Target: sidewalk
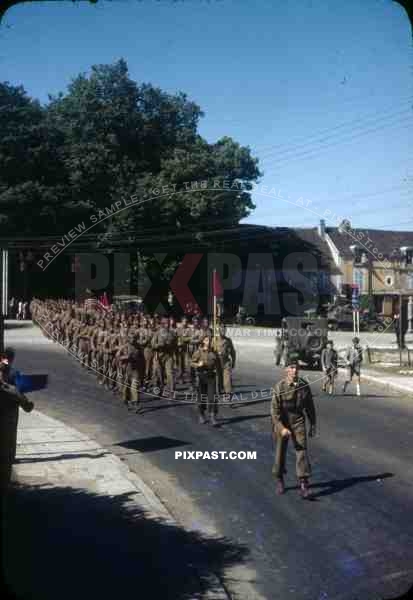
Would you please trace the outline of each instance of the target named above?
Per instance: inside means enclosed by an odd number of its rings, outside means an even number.
[[[361,375],[362,373],[362,380],[370,381],[401,392],[413,395],[413,375],[394,374],[388,375],[385,372],[377,370],[373,368],[362,368]],[[400,367],[400,370],[404,370],[407,371],[412,369]]]
[[[18,437],[17,460],[13,470],[12,485],[7,499],[3,541],[5,578],[8,585],[18,598],[36,600],[110,599],[134,594],[142,598],[224,600],[228,597],[214,572],[242,561],[242,552],[226,541],[207,538],[203,533],[186,531],[179,527],[152,491],[113,454],[73,429],[37,411],[27,414],[20,411]]]

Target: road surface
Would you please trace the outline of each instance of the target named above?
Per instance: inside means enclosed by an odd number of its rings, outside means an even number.
[[[272,349],[241,347],[234,381],[239,403],[236,409],[221,408],[219,429],[198,424],[193,404],[147,398],[143,415],[128,414],[119,399],[96,385],[94,376],[85,372],[61,347],[48,341],[34,328],[22,326],[6,332],[6,341],[16,346],[18,366],[25,372],[49,372],[51,379],[47,393],[36,393],[36,408],[78,429],[119,455],[156,493],[182,526],[217,533],[249,549],[248,561],[227,573],[224,583],[235,598],[243,599],[242,578],[254,582],[256,597],[271,600],[375,600],[394,597],[405,592],[413,580],[413,489],[412,485],[413,399],[369,384],[364,386],[361,399],[349,394],[329,397],[320,392],[319,373],[306,373],[314,383],[319,435],[311,443],[313,501],[303,501],[298,495],[294,473],[294,454],[290,451],[288,467],[287,494],[277,497],[271,474],[273,453],[269,430],[269,389],[281,372],[273,367]],[[257,451],[257,460],[175,460],[175,451]]]

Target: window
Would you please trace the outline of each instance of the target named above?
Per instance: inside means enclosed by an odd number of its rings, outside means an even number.
[[[409,246],[405,246],[400,248],[400,251],[402,260],[402,264],[404,264],[404,266],[408,266],[413,265],[413,247]]]

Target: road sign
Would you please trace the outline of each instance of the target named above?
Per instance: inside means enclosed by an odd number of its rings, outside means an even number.
[[[352,305],[355,310],[359,310],[360,306],[359,299],[359,288],[357,285],[353,285],[352,288]]]

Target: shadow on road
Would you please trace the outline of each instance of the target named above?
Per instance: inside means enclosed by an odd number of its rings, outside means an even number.
[[[152,437],[122,442],[115,444],[117,446],[141,452],[148,452],[174,448],[186,445],[190,445],[190,442],[183,441],[161,436]]]
[[[88,599],[111,600],[124,597],[185,600],[201,597],[201,592],[212,591],[215,585],[209,576],[212,571],[220,577],[226,568],[246,561],[248,549],[225,538],[209,538],[198,532],[189,532],[168,523],[148,517],[143,510],[130,502],[130,493],[114,497],[102,496],[81,489],[20,485],[11,486],[3,518],[3,576],[8,588],[21,600],[59,600]]]
[[[366,483],[378,480],[382,480],[387,478],[394,477],[394,473],[382,473],[372,476],[355,477],[339,480],[331,480],[327,482],[315,483],[310,485],[311,490],[318,488],[323,488],[322,491],[311,494],[311,499],[316,499],[324,496],[328,496],[342,491],[348,488],[361,483]],[[288,490],[298,489],[298,486],[285,488]]]

